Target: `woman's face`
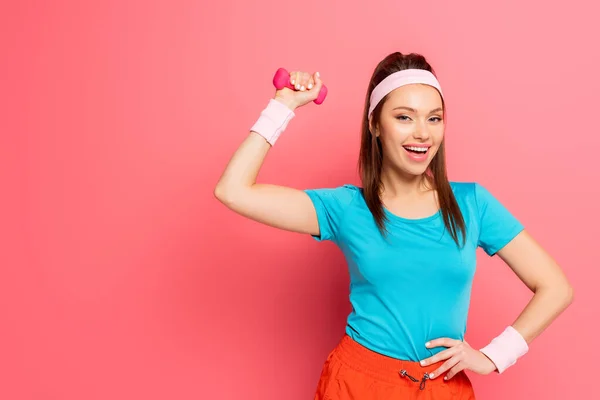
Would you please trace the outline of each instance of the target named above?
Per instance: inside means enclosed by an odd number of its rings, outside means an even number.
[[[382,106],[378,128],[371,125],[371,132],[379,136],[383,151],[383,165],[399,169],[408,175],[420,175],[424,173],[441,145],[444,134],[444,119],[441,96],[434,87],[423,84],[409,84],[396,89],[389,93],[388,98]]]

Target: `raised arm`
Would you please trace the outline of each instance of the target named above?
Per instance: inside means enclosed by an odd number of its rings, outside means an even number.
[[[303,72],[291,72],[290,81],[298,87],[296,91],[286,88],[277,91],[246,138],[235,152],[227,165],[214,190],[215,197],[234,212],[263,224],[290,231],[319,235],[319,227],[315,209],[310,198],[304,191],[294,188],[270,184],[256,183],[256,179],[268,152],[288,123],[295,116],[294,110],[317,99],[322,83],[318,74],[311,75]]]

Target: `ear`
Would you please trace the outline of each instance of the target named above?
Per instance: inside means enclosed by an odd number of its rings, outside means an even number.
[[[372,134],[374,134],[377,138],[379,135],[379,131],[376,126],[375,128],[373,125],[372,116],[373,115],[369,116],[369,129],[371,133]]]

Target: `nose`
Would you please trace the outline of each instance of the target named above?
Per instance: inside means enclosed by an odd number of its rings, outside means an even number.
[[[416,124],[415,131],[412,135],[417,139],[424,140],[428,140],[430,136],[429,127],[427,123],[428,122],[421,122]]]

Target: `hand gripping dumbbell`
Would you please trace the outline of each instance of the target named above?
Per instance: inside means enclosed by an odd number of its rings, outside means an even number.
[[[290,82],[290,75],[287,70],[283,68],[279,68],[275,74],[273,79],[273,83],[277,90],[281,90],[282,88],[286,87],[293,90],[296,90],[294,86]],[[325,85],[322,85],[321,89],[318,96],[314,101],[315,104],[319,105],[325,100],[328,91]]]

